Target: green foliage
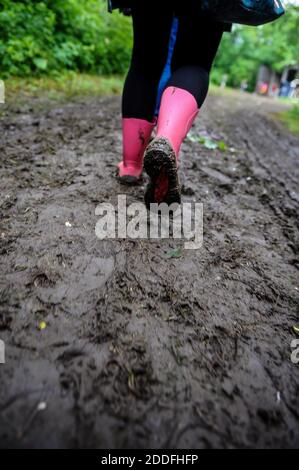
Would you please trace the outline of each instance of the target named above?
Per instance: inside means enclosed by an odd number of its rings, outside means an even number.
[[[284,112],[277,115],[277,118],[281,119],[286,125],[289,129],[292,132],[298,135],[299,135],[299,105],[297,104],[287,111]]]
[[[131,19],[117,13],[107,14],[107,0],[0,0],[0,74],[2,78],[13,75],[26,77],[31,76],[58,75],[63,71],[87,72],[93,74],[122,74],[126,71],[130,59],[132,39]],[[249,83],[250,89],[254,88],[258,68],[261,63],[268,65],[279,71],[285,66],[299,61],[299,43],[298,39],[299,23],[299,7],[289,7],[285,16],[275,23],[258,28],[235,26],[232,34],[225,34],[213,71],[212,79],[218,85],[226,74],[229,86],[239,86],[244,79]]]
[[[298,119],[299,121],[299,105],[295,105],[290,112],[290,115],[294,118]]]
[[[55,73],[65,70],[106,74],[123,72],[128,67],[131,45],[131,33],[130,20],[119,14],[109,15],[107,11],[107,5],[105,0],[45,0],[41,1],[27,0],[20,1],[2,0],[0,8],[0,68],[2,77],[10,75],[25,76]]]

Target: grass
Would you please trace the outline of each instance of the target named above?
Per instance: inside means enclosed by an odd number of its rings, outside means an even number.
[[[78,97],[94,96],[117,95],[121,93],[123,85],[123,77],[117,76],[110,76],[110,77],[81,74],[70,72],[56,77],[34,78],[10,78],[5,81],[5,92],[7,102],[11,102],[16,99],[44,98],[46,95],[47,99],[60,101]]]
[[[216,85],[213,83],[211,83],[209,87],[209,91],[211,94],[215,94],[219,96],[225,96],[223,97],[229,96],[233,96],[240,93],[240,91],[239,90],[228,87],[223,87]]]
[[[17,100],[25,100],[33,98],[43,98],[47,97],[50,100],[60,101],[78,97],[98,96],[119,95],[122,93],[124,78],[123,76],[100,76],[84,74],[80,74],[73,72],[68,72],[55,77],[45,77],[37,78],[33,77],[27,78],[11,77],[5,81],[5,90],[6,100],[8,103]],[[228,88],[223,89],[217,86],[212,84],[210,88],[211,93],[217,94],[223,96],[235,96],[240,91]]]
[[[286,125],[290,131],[298,135],[299,135],[299,103],[292,108],[280,114],[279,117]]]

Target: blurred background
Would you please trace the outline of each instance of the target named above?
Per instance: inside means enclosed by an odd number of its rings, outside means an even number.
[[[132,40],[131,19],[119,14],[107,14],[107,0],[50,0],[38,1],[26,0],[20,1],[2,0],[0,8],[0,64],[1,78],[16,77],[48,77],[59,78],[67,72],[71,72],[105,76],[122,76],[128,68]],[[258,91],[264,94],[290,96],[298,95],[294,81],[299,79],[299,1],[287,2],[287,13],[283,19],[275,23],[258,28],[235,26],[232,34],[226,34],[216,61],[212,79],[215,84],[245,89],[249,91]],[[115,89],[117,82],[116,78],[110,85]]]

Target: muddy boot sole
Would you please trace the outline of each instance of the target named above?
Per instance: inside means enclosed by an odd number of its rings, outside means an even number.
[[[143,179],[141,178],[143,177],[136,177],[128,175],[124,175],[126,176],[117,176],[119,183],[123,185],[132,186],[136,186],[142,184]]]
[[[147,148],[144,159],[144,171],[149,175],[150,180],[145,193],[145,203],[147,208],[150,209],[150,204],[165,203],[169,205],[176,203],[181,204],[181,193],[178,173],[176,156],[174,151],[168,140],[160,137],[153,140]],[[161,197],[157,197],[157,192],[161,176],[166,179],[168,183],[166,192]]]

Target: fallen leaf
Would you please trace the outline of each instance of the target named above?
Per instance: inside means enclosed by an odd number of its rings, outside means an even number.
[[[227,144],[223,141],[219,141],[218,144],[218,149],[223,152],[226,152],[228,148]]]
[[[218,144],[214,141],[210,139],[205,139],[204,145],[207,149],[212,150],[214,150],[218,148]]]
[[[299,327],[295,326],[293,328],[295,333],[298,335],[299,335]]]
[[[188,133],[188,140],[192,142],[197,142],[199,138],[199,137],[195,135],[190,133],[189,135]]]
[[[172,258],[181,258],[183,254],[182,250],[181,248],[177,248],[177,249],[172,250],[167,253],[167,257],[171,259]]]
[[[215,140],[212,138],[201,135],[192,134],[192,133],[188,135],[188,139],[192,142],[197,142],[204,146],[208,149],[211,150],[215,150],[218,148],[219,150],[224,152],[228,150],[228,146],[227,145],[224,141],[218,141],[217,137]]]
[[[39,330],[42,331],[46,329],[47,325],[45,321],[41,321],[39,324]]]

